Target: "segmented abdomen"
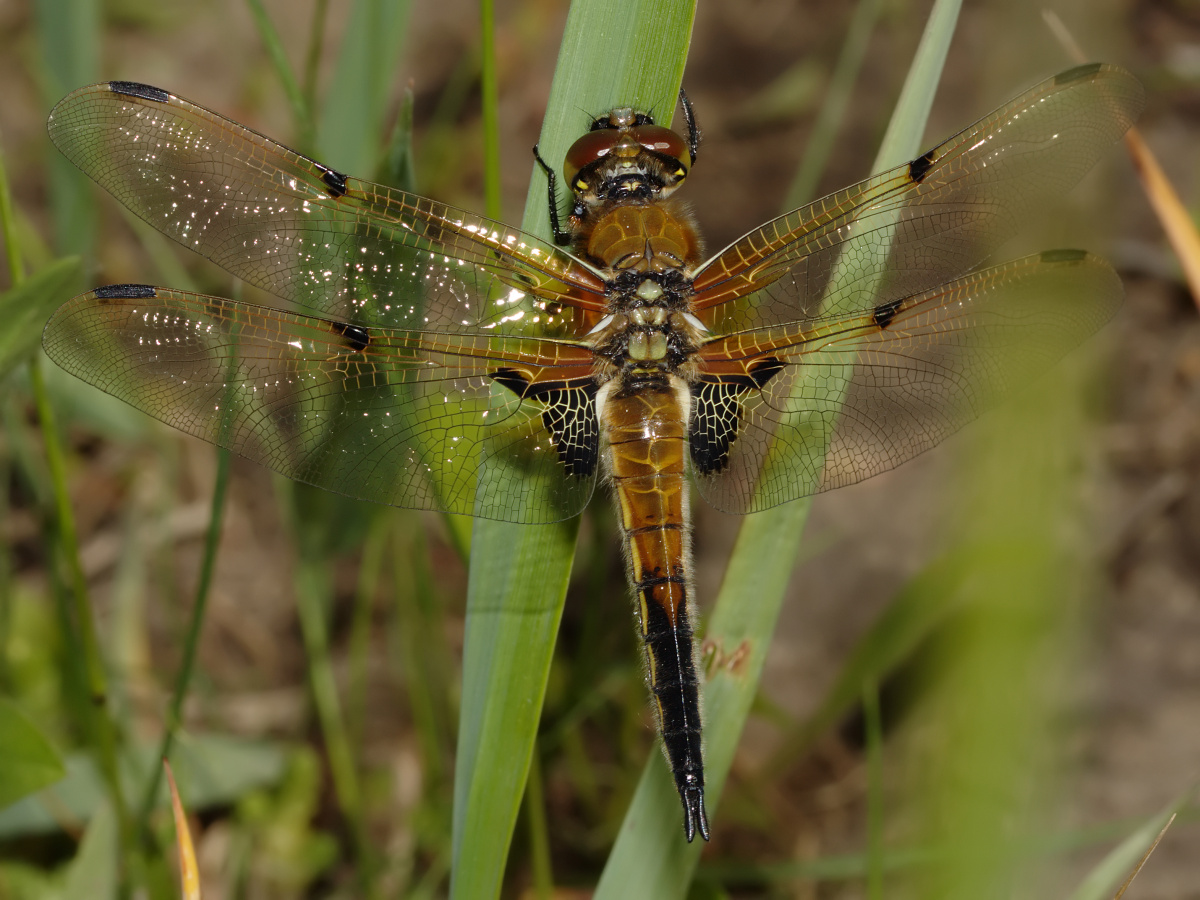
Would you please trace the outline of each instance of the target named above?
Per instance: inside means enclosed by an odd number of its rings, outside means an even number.
[[[685,470],[686,427],[688,403],[687,388],[676,376],[659,376],[636,385],[616,385],[603,402],[602,419],[608,443],[608,465],[617,503],[650,687],[664,747],[680,792],[702,796],[703,783],[698,676],[694,654],[691,599],[690,527]]]

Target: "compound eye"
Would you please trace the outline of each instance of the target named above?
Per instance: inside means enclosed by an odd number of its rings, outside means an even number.
[[[572,144],[565,157],[564,174],[568,185],[573,192],[579,188],[575,183],[576,177],[583,168],[608,155],[616,145],[619,139],[619,133],[615,130],[609,129],[589,132],[578,139]]]
[[[666,127],[649,124],[638,126],[632,129],[632,133],[642,147],[657,154],[663,155],[681,163],[681,170],[686,168],[682,162],[688,155],[688,148],[683,138]]]

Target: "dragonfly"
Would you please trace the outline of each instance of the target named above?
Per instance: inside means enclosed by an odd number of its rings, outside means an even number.
[[[689,501],[692,488],[720,511],[745,514],[868,478],[924,452],[1046,370],[1111,318],[1123,294],[1111,266],[1083,250],[1055,250],[980,269],[997,247],[1076,183],[1137,118],[1145,101],[1141,84],[1121,67],[1094,63],[1055,75],[917,158],[765,223],[708,257],[697,226],[675,194],[696,161],[701,134],[686,94],[679,95],[687,131],[676,133],[629,106],[596,118],[566,154],[562,213],[558,174],[533,151],[550,185],[550,241],[428,198],[348,176],[165,90],[121,80],[84,87],[60,101],[47,122],[51,139],[71,161],[152,226],[278,300],[272,307],[148,285],[99,286],[65,303],[48,321],[42,342],[48,356],[67,371],[167,423],[300,481],[377,503],[524,523],[547,523],[577,516],[603,481],[615,500],[652,708],[681,801],[685,838],[710,837],[704,793],[700,668],[696,648]]]

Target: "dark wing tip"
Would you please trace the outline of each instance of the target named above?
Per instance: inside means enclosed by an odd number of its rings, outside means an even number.
[[[170,94],[165,90],[141,83],[126,81],[109,81],[108,86],[112,92],[156,102],[169,102]]]
[[[1047,263],[1057,263],[1080,262],[1087,260],[1091,255],[1086,251],[1077,249],[1055,249],[1053,250],[1044,251],[1039,254],[1040,260]]]
[[[115,284],[95,288],[92,293],[95,298],[101,300],[124,299],[149,299],[157,297],[157,290],[154,286],[141,284]]]

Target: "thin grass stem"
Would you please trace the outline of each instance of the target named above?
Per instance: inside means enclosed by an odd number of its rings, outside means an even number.
[[[230,472],[231,452],[219,447],[216,452],[217,468],[196,593],[186,634],[183,655],[166,717],[164,730],[155,759],[166,761],[169,757],[177,734],[182,724],[183,705],[189,692],[207,607],[221,533]],[[155,765],[150,768],[152,773],[139,807],[137,822],[139,823],[143,840],[147,838],[151,814],[156,804],[164,770],[163,766]]]

